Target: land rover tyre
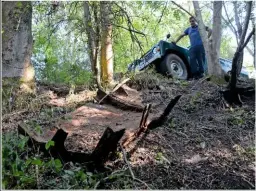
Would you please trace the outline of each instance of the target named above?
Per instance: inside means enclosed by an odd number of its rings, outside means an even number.
[[[165,74],[170,75],[174,78],[179,79],[186,80],[188,77],[188,73],[187,68],[185,64],[182,59],[178,56],[174,54],[167,54],[164,59],[161,63],[159,68],[161,73]]]

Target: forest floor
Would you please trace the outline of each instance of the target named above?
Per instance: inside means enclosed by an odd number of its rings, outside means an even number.
[[[155,129],[139,144],[137,150],[131,155],[127,155],[134,175],[140,181],[132,181],[127,163],[123,161],[121,150],[119,157],[107,162],[106,166],[111,169],[112,178],[106,178],[99,183],[98,188],[105,189],[222,189],[255,189],[255,98],[242,98],[243,107],[225,108],[219,90],[225,89],[225,85],[203,79],[196,81],[182,81],[170,79],[157,75],[143,73],[136,76],[126,85],[137,90],[139,95],[138,99],[145,105],[150,102],[152,106],[149,119],[160,115],[171,99],[178,95],[183,95],[172,111],[167,122],[162,126]],[[99,105],[94,101],[95,91],[85,90],[73,95],[56,95],[45,86],[38,89],[39,95],[34,99],[41,100],[41,104],[35,105],[32,100],[26,108],[34,108],[17,111],[4,115],[2,123],[4,133],[17,129],[18,123],[37,124],[42,128],[42,132],[62,128],[69,133],[65,145],[68,150],[84,152],[92,152],[107,126],[114,130],[127,129],[127,133],[132,130],[138,128],[142,112],[123,110],[108,104]],[[43,132],[44,139],[49,139],[49,135]],[[42,186],[41,188],[55,188]]]

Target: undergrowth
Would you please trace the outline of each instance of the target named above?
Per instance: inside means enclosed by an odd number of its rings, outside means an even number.
[[[35,145],[29,145],[29,138],[19,134],[16,132],[13,131],[5,133],[3,136],[2,159],[2,168],[3,176],[2,181],[3,189],[56,189],[54,190],[63,189],[99,189],[103,188],[114,189],[132,189],[132,178],[127,174],[127,170],[114,171],[110,174],[103,172],[89,172],[87,169],[86,164],[75,163],[69,162],[64,164],[60,159],[56,159],[46,156],[42,153],[39,150]],[[44,146],[47,150],[54,145],[54,141],[50,141]]]
[[[63,165],[60,159],[54,159],[50,157],[45,156],[41,153],[34,147],[29,147],[28,144],[29,138],[14,132],[8,132],[3,135],[2,162],[2,167],[3,177],[2,181],[3,189],[89,189],[94,187],[101,177],[101,174],[95,174],[86,171],[86,170],[82,165],[78,164],[74,164],[71,162],[64,164]],[[48,144],[47,149],[54,144]]]

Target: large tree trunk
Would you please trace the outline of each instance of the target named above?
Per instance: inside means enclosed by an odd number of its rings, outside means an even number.
[[[213,2],[214,9],[213,12],[213,18],[212,37],[212,47],[210,48],[211,50],[211,57],[213,64],[213,69],[212,74],[219,76],[223,75],[222,74],[222,71],[219,63],[220,51],[221,40],[222,32],[221,24],[222,18],[221,20],[222,10],[222,1],[217,1]]]
[[[16,84],[17,85],[14,89],[19,87],[26,92],[34,92],[35,88],[34,78],[35,74],[34,69],[31,63],[32,45],[32,33],[31,29],[32,19],[32,6],[31,2],[26,2],[22,1],[16,2],[6,2],[8,1],[2,3],[2,17],[2,23],[3,21],[2,30],[2,67],[3,85],[3,89],[8,88],[12,85]],[[11,80],[11,84],[7,82]]]
[[[208,67],[208,72],[210,75],[221,76],[222,76],[222,71],[219,64],[219,56],[221,37],[221,20],[222,2],[214,2],[214,8],[213,15],[214,23],[213,21],[212,43],[210,43],[206,33],[205,26],[202,17],[201,12],[198,1],[193,1],[196,17],[197,23],[198,21],[199,32],[202,39],[206,54],[207,61]]]
[[[101,60],[100,58],[101,66],[101,77],[104,83],[108,83],[112,82],[113,78],[113,56],[112,37],[112,33],[111,14],[111,3],[109,2],[102,2],[104,1],[100,2],[101,14],[101,26],[102,30],[101,43]]]

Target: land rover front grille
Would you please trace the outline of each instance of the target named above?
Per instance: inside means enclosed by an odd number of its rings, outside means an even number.
[[[148,62],[153,56],[153,51],[151,50],[150,52],[145,55],[145,62]]]

